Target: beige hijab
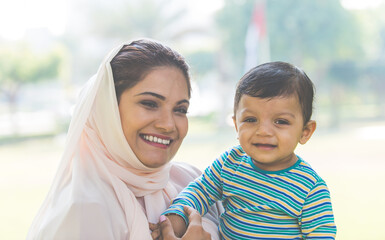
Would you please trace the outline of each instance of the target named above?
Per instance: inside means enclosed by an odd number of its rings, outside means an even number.
[[[156,169],[148,168],[139,161],[126,141],[121,126],[110,61],[124,45],[121,45],[111,51],[101,65],[97,73],[87,83],[82,91],[69,128],[65,149],[59,168],[50,191],[31,227],[27,239],[129,239],[134,240],[151,239],[148,222],[157,223],[160,215],[166,208],[172,198],[176,196],[183,186],[178,186],[172,182],[179,178],[188,178],[193,179],[196,175],[196,171],[185,166],[169,164]],[[170,181],[170,169],[175,173],[174,180]],[[214,229],[216,224],[211,224]]]

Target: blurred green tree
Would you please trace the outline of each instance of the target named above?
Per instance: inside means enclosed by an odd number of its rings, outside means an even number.
[[[359,85],[358,83],[362,76],[362,69],[358,66],[357,61],[350,60],[340,61],[331,61],[330,64],[327,75],[327,79],[329,79],[329,82],[332,82],[332,86],[329,91],[330,99],[331,102],[330,107],[330,111],[331,117],[329,125],[334,128],[339,128],[342,117],[341,110],[342,112],[341,106],[346,92],[351,91],[356,91]]]
[[[331,60],[340,59],[351,59],[359,56],[363,53],[361,45],[362,41],[359,28],[353,14],[341,6],[340,1],[332,0],[317,0],[313,1],[299,0],[285,1],[269,0],[267,5],[268,9],[268,27],[271,46],[271,52],[272,58],[287,60],[299,65],[303,65],[308,61],[312,62],[316,61],[317,65],[328,65]]]
[[[339,0],[316,0],[312,1],[300,0],[282,1],[278,0],[245,0],[241,1],[233,0],[225,0],[224,8],[218,13],[217,22],[223,33],[222,40],[228,55],[235,67],[237,73],[242,73],[245,56],[245,39],[254,4],[264,1],[266,6],[267,29],[269,41],[271,61],[286,61],[294,64],[306,70],[317,86],[319,92],[334,95],[351,87],[357,85],[358,76],[348,79],[342,71],[348,70],[351,74],[358,73],[359,69],[346,69],[346,67],[357,67],[356,63],[364,56],[363,46],[363,35],[355,17],[352,13],[342,7]],[[343,100],[341,96],[333,98],[337,101],[328,103],[334,106],[341,105]],[[339,122],[338,116],[331,111],[330,116],[334,124]]]
[[[191,34],[205,34],[205,26],[199,26],[186,20],[188,14],[186,4],[177,0],[122,0],[100,1],[95,2],[90,0],[71,1],[70,9],[72,13],[72,17],[69,21],[69,30],[65,39],[71,51],[71,64],[73,69],[72,76],[73,81],[78,82],[84,82],[95,69],[105,54],[112,46],[138,38],[145,37],[155,39],[174,46],[180,44]]]
[[[329,107],[330,111],[329,116],[330,121],[329,126],[335,128],[339,127],[341,120],[341,107],[345,101],[346,91],[355,91],[359,79],[359,60],[363,58],[364,52],[362,47],[363,39],[363,35],[355,17],[352,13],[342,7],[340,1],[330,0],[320,0],[310,1],[298,0],[281,2],[283,1],[271,0],[268,5],[269,11],[269,26],[271,46],[271,54],[272,58],[286,60],[306,69],[317,86],[318,93],[322,93],[329,94]]]
[[[383,59],[381,60],[382,59],[372,62],[366,67],[365,72],[368,82],[370,82],[372,88],[377,98],[378,106],[378,117],[385,117],[385,93],[384,95],[385,89],[385,60]]]
[[[243,73],[243,69],[245,57],[245,41],[247,30],[251,17],[253,11],[254,5],[256,1],[246,0],[241,1],[237,0],[224,0],[224,7],[217,13],[216,17],[216,21],[219,29],[220,35],[221,43],[220,43],[222,51],[225,51],[221,55],[231,59],[231,64],[234,71],[229,77],[234,77],[234,79],[238,79]],[[218,60],[224,61],[224,59],[219,58]]]
[[[116,0],[113,5],[108,1],[101,2],[97,5],[88,4],[93,8],[88,8],[86,13],[89,17],[91,25],[89,29],[91,34],[105,38],[128,40],[134,37],[146,37],[165,40],[175,40],[183,36],[188,32],[200,30],[186,26],[183,28],[178,27],[178,23],[183,22],[183,18],[186,14],[188,9],[174,0],[143,0],[139,1],[131,0],[122,1]]]
[[[59,51],[52,51],[45,54],[40,54],[33,52],[27,45],[18,45],[16,46],[0,48],[0,94],[3,95],[7,102],[9,107],[9,112],[12,119],[17,110],[17,104],[20,90],[24,85],[38,82],[46,80],[53,80],[59,75],[59,69],[62,59]],[[13,130],[14,134],[18,134],[18,128],[16,119],[13,119]]]
[[[312,1],[302,0],[283,1],[275,0],[269,0],[264,2],[266,3],[267,28],[270,45],[271,59],[291,62],[301,67],[305,65],[307,69],[311,68],[312,72],[318,69],[328,70],[329,64],[333,60],[340,59],[342,60],[353,59],[362,55],[363,51],[361,45],[362,41],[359,28],[353,15],[341,6],[340,1],[330,0],[316,0]],[[231,0],[225,0],[225,4],[222,10],[217,14],[217,23],[222,32],[222,40],[234,64],[237,65],[238,72],[242,71],[245,54],[245,38],[254,5],[257,1],[243,0],[245,1]]]
[[[212,71],[214,67],[215,61],[215,53],[212,51],[204,50],[200,50],[187,54],[186,55],[186,59],[189,64],[191,68],[194,79],[197,78],[201,77],[206,74]]]

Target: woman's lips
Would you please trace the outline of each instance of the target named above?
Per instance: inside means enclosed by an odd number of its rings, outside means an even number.
[[[153,146],[154,146],[162,148],[167,148],[173,141],[171,138],[157,135],[147,134],[140,134],[140,137],[147,143]]]

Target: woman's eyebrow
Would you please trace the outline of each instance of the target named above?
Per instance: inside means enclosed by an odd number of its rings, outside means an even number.
[[[163,96],[153,92],[144,92],[140,93],[134,96],[146,95],[150,95],[153,96],[162,100],[163,100],[167,99]]]
[[[180,104],[187,103],[188,105],[191,103],[187,100],[183,99],[183,100],[177,102],[178,106]]]
[[[150,95],[155,97],[164,101],[165,99],[166,101],[166,97],[163,96],[153,92],[144,92],[140,93],[134,96],[146,95]],[[185,103],[190,104],[190,102],[188,100],[184,99],[177,102],[178,105],[181,104]]]

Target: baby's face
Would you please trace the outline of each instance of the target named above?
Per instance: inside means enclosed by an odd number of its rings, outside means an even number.
[[[298,143],[304,144],[308,140],[315,129],[315,122],[311,121],[311,129],[304,125],[301,106],[300,105],[297,96],[279,97],[270,98],[265,99],[243,95],[240,100],[234,119],[235,126],[238,134],[240,144],[245,152],[252,158],[255,165],[260,168],[267,171],[277,171],[285,169],[293,165],[298,160],[294,152]]]

